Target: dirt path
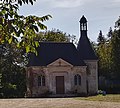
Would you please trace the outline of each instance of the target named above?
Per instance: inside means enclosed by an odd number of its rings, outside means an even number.
[[[0,108],[120,108],[120,103],[112,102],[103,102],[93,101],[77,100],[73,98],[43,98],[39,99],[35,98],[37,99],[0,99]]]

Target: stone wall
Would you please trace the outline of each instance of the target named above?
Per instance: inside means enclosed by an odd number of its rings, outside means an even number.
[[[36,66],[28,67],[27,70],[27,77],[28,81],[27,86],[27,91],[32,95],[28,95],[34,97],[40,96],[45,94],[46,95],[47,93],[52,94],[56,94],[56,76],[64,76],[65,94],[75,94],[73,93],[82,94],[87,94],[87,87],[86,82],[88,79],[88,90],[90,94],[94,94],[96,93],[98,89],[97,74],[97,61],[85,61],[89,68],[89,74],[87,71],[87,66],[74,66],[65,61],[61,59],[59,59],[55,61],[47,66]],[[40,75],[44,75],[45,77],[45,86],[38,86],[38,76]],[[81,76],[81,85],[74,85],[74,77],[77,73],[78,74]],[[32,73],[32,74],[29,73],[33,72]],[[32,75],[32,77],[31,77],[30,75]],[[30,79],[32,78],[32,80]]]
[[[88,70],[87,74],[88,88],[88,94],[92,95],[97,93],[98,89],[98,68],[97,61],[95,60],[86,60],[85,63],[86,63],[88,67],[87,72]]]

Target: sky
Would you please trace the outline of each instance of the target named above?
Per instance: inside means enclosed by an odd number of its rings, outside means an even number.
[[[78,40],[80,36],[79,23],[80,18],[84,15],[87,19],[88,23],[88,37],[89,37],[91,41],[97,41],[97,38],[100,30],[102,30],[103,33],[106,37],[107,32],[108,32],[110,27],[114,28],[115,21],[119,18],[120,14],[120,0],[35,0],[37,1],[33,4],[35,5],[24,5],[21,7],[20,8],[19,13],[26,16],[28,15],[32,15],[41,16],[39,17],[49,14],[53,17],[48,21],[44,22],[45,25],[47,25],[49,31],[50,30],[55,28],[72,35],[75,35]]]

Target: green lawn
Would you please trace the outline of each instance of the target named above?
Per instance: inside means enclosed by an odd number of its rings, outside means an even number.
[[[74,99],[83,100],[95,101],[99,101],[110,102],[120,102],[120,94],[115,95],[117,94],[109,94],[105,96],[101,95],[94,96],[84,97],[78,97]]]

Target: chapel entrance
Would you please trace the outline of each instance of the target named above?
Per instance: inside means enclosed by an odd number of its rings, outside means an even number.
[[[64,76],[56,76],[56,94],[64,94],[64,90],[65,92],[64,87]]]

